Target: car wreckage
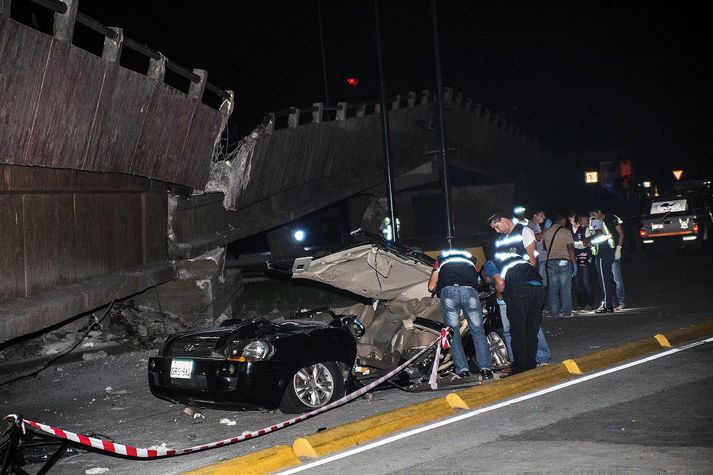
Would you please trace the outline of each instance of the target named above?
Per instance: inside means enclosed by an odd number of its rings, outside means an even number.
[[[232,409],[277,408],[286,413],[304,412],[321,407],[340,398],[348,391],[397,367],[439,338],[443,326],[439,300],[427,292],[427,283],[434,260],[420,251],[386,241],[379,236],[358,230],[352,233],[357,243],[340,251],[319,258],[301,257],[287,263],[272,263],[268,266],[275,271],[291,273],[293,279],[307,279],[353,293],[372,301],[343,308],[318,308],[296,312],[288,318],[243,320],[237,319],[225,320],[218,329],[187,332],[168,336],[156,357],[149,358],[148,375],[150,390],[157,397],[181,404]],[[494,368],[505,368],[509,363],[503,340],[495,330],[501,327],[494,290],[484,282],[479,290]],[[433,364],[434,352],[427,352],[390,381],[392,385],[414,388],[427,381]],[[474,350],[466,322],[462,321],[461,332],[467,357],[474,369]],[[452,367],[450,355],[446,350],[441,356],[438,371],[442,375]]]

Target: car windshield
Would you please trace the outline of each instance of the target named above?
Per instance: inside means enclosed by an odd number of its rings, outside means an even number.
[[[676,199],[652,201],[649,215],[653,216],[673,213],[684,212],[688,210],[688,201],[684,198],[678,198]]]

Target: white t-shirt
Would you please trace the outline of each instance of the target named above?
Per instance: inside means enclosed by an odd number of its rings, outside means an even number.
[[[526,248],[536,240],[534,232],[530,228],[526,227],[523,227],[522,233],[523,243],[524,247]]]

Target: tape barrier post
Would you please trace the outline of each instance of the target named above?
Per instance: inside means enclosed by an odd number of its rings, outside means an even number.
[[[75,433],[26,419],[16,415],[7,415],[4,419],[13,418],[23,431],[36,431],[43,435],[47,434],[52,437],[65,440],[72,444],[87,447],[91,450],[102,454],[121,458],[150,460],[185,455],[234,444],[247,440],[253,439],[298,423],[328,411],[362,396],[379,385],[396,375],[435,346],[444,344],[444,338],[447,342],[447,332],[442,332],[440,336],[429,345],[401,365],[374,381],[334,402],[320,408],[280,423],[254,431],[247,431],[238,436],[201,445],[178,449],[159,448],[155,449],[137,447]]]

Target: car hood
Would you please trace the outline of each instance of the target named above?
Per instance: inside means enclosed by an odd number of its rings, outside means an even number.
[[[360,296],[373,299],[386,300],[400,299],[405,300],[417,298],[430,297],[427,284],[432,268],[422,254],[408,254],[399,249],[391,249],[372,243],[365,243],[320,258],[304,257],[295,260],[292,269],[293,278],[310,280],[330,285],[336,288],[348,291]]]
[[[274,339],[289,335],[301,333],[307,334],[316,329],[324,328],[328,326],[325,322],[310,320],[289,320],[269,321],[265,319],[242,321],[233,325],[210,330],[197,330],[175,334],[168,337],[160,353],[165,356],[176,356],[187,352],[191,354],[187,356],[208,356],[215,352],[219,352],[230,342],[260,339]]]

